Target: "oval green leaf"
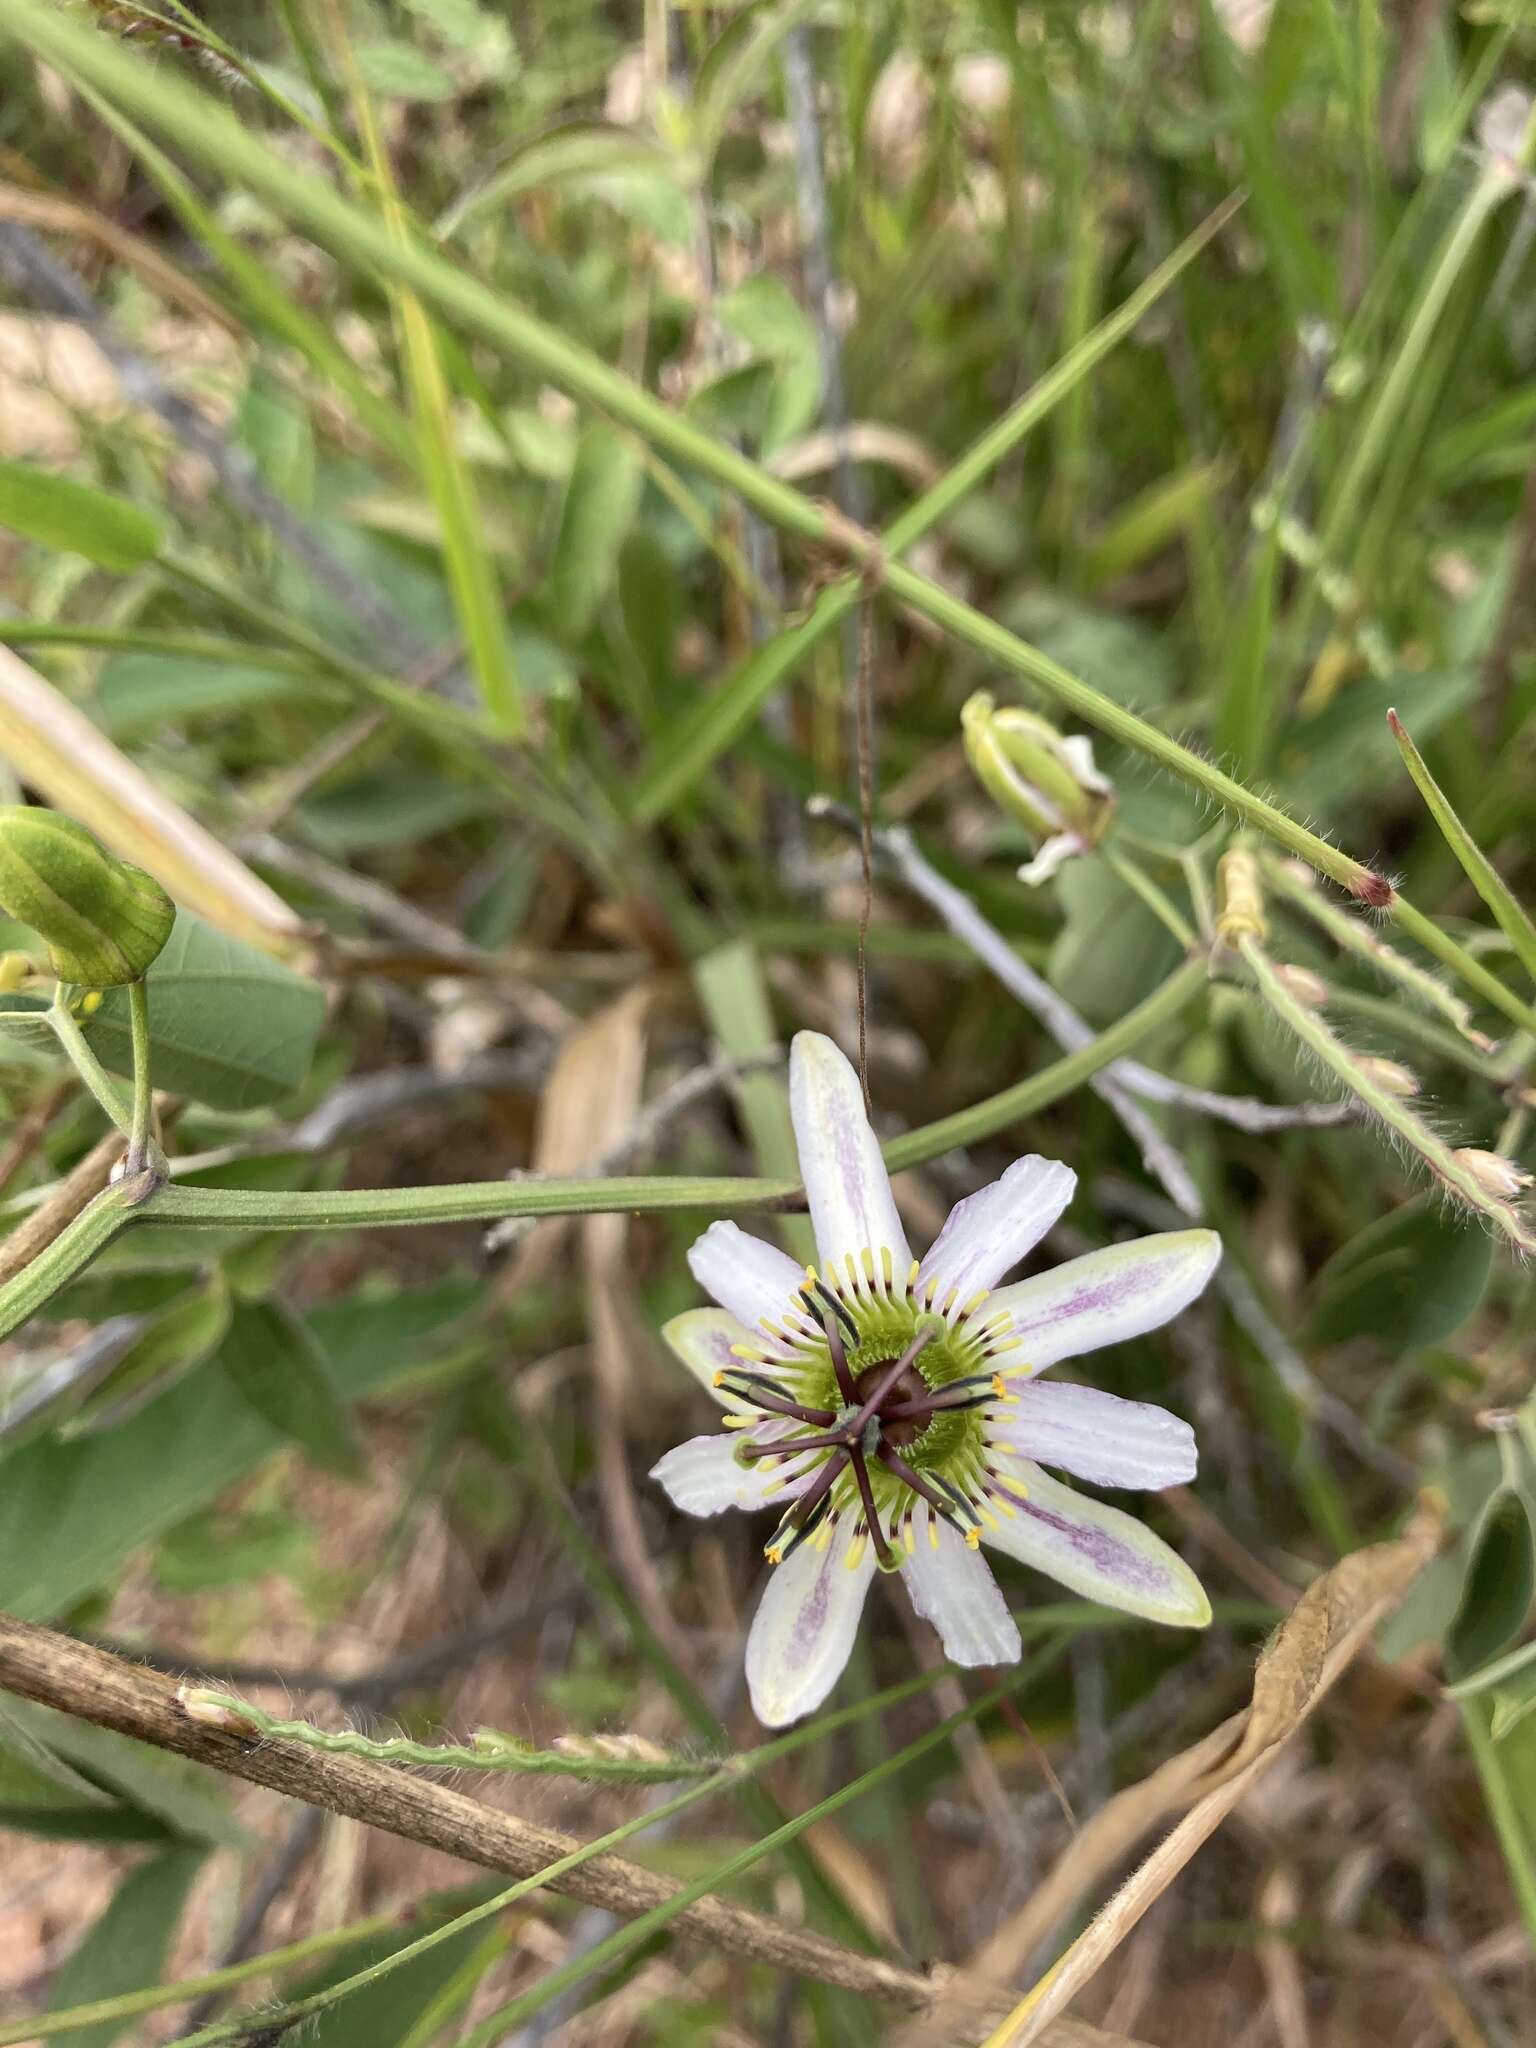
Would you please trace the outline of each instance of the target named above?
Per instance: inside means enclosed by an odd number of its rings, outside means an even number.
[[[184,912],[179,910],[173,932],[147,976],[151,1045],[151,1075],[155,1086],[219,1109],[238,1111],[279,1102],[306,1078],[323,1014],[324,995],[318,984]],[[133,1072],[127,991],[112,990],[83,1028],[89,1044],[108,1071],[127,1076]]]
[[[123,573],[137,568],[157,554],[163,539],[161,523],[143,508],[113,494],[18,463],[0,462],[0,525],[42,545],[83,555],[100,567]]]

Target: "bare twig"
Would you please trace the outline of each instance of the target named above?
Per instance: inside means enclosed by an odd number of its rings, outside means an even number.
[[[279,1738],[259,1737],[188,1717],[172,1681],[28,1621],[0,1615],[0,1685],[11,1692],[220,1770],[492,1870],[519,1878],[535,1877],[580,1847],[571,1837],[474,1802],[448,1787],[378,1763]],[[943,1981],[911,1967],[847,1949],[834,1940],[711,1895],[680,1909],[671,1924],[677,1935],[740,1957],[804,1975],[915,2012],[927,2008]],[[671,1881],[617,1855],[603,1854],[565,1871],[550,1888],[626,1916],[663,1906],[677,1888]],[[1073,2021],[1051,2037],[1051,2048],[1107,2048],[1102,2035]]]

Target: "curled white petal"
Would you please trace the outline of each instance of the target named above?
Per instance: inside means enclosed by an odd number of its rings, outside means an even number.
[[[689,1267],[701,1287],[759,1338],[763,1321],[779,1322],[794,1309],[796,1292],[803,1282],[803,1271],[784,1252],[727,1221],[717,1221],[694,1243],[688,1254]]]
[[[982,1540],[1089,1599],[1167,1625],[1204,1628],[1211,1619],[1209,1603],[1195,1575],[1169,1547],[1128,1514],[1083,1495],[1047,1476],[1039,1467],[1020,1462],[1015,1474],[1027,1488],[1029,1497],[1013,1500],[1014,1514],[999,1516],[996,1527],[985,1530]]]
[[[762,1460],[746,1465],[737,1456],[740,1438],[737,1434],[717,1433],[691,1438],[671,1449],[651,1470],[650,1476],[661,1484],[677,1508],[691,1515],[706,1517],[732,1509],[757,1509],[790,1499],[795,1487],[786,1481],[785,1461]]]
[[[1021,1457],[1040,1462],[1101,1486],[1155,1490],[1191,1481],[1198,1465],[1194,1432],[1186,1421],[1153,1404],[1124,1399],[1100,1390],[1056,1382],[1014,1382],[1013,1400],[995,1410],[987,1428],[989,1439]]]
[[[872,1251],[878,1267],[888,1251],[897,1285],[905,1282],[912,1256],[897,1213],[880,1148],[866,1117],[858,1076],[844,1055],[827,1036],[803,1030],[792,1041],[790,1064],[790,1103],[801,1169],[820,1258],[842,1280],[845,1260]]]
[[[664,1325],[661,1334],[671,1350],[723,1408],[740,1411],[750,1404],[714,1385],[717,1373],[743,1368],[739,1350],[754,1341],[744,1325],[726,1309],[701,1308],[681,1313]]]
[[[824,1701],[842,1673],[852,1649],[869,1583],[876,1567],[873,1547],[866,1539],[860,1543],[856,1561],[850,1568],[851,1525],[843,1520],[824,1549],[809,1540],[773,1570],[749,1632],[746,1649],[746,1675],[755,1716],[766,1726],[779,1728],[805,1716]]]
[[[933,1516],[925,1502],[916,1511],[913,1527],[915,1546],[900,1569],[915,1611],[935,1627],[950,1661],[966,1667],[999,1665],[1016,1661],[1021,1653],[1019,1630],[986,1562],[951,1525]]]
[[[956,1204],[919,1268],[919,1293],[942,1308],[953,1292],[962,1306],[980,1291],[991,1290],[1030,1253],[1071,1202],[1077,1176],[1062,1163],[1031,1155],[1015,1162],[998,1180]]]
[[[1007,1312],[1017,1342],[1006,1369],[1038,1371],[1056,1362],[1139,1336],[1168,1322],[1203,1290],[1221,1257],[1220,1239],[1209,1230],[1188,1230],[1151,1236],[1106,1248],[999,1291],[989,1305],[989,1315]]]
[[[1043,842],[1031,860],[1018,869],[1019,879],[1032,886],[1039,886],[1052,878],[1067,860],[1083,854],[1087,849],[1086,843],[1079,833],[1067,831],[1052,835]]]

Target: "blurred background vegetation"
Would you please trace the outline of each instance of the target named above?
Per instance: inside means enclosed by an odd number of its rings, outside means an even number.
[[[1395,706],[1457,814],[1519,896],[1536,883],[1536,205],[1528,172],[1536,29],[1518,0],[1145,0],[1143,5],[699,4],[462,0],[75,10],[121,67],[231,109],[288,172],[349,195],[402,247],[435,250],[554,340],[546,363],[418,295],[338,233],[316,241],[172,100],[155,133],[102,82],[41,61],[21,1],[0,18],[0,639],[51,688],[0,700],[3,799],[47,796],[158,873],[189,910],[152,991],[168,1147],[185,1184],[284,1192],[607,1171],[792,1174],[778,1047],[801,1025],[857,1042],[860,879],[855,841],[805,812],[816,791],[854,802],[860,659],[871,688],[876,807],[1097,1033],[1155,994],[1208,923],[1232,821],[1134,745],[1095,739],[1119,800],[1111,837],[1038,888],[1015,878],[1032,845],[972,779],[959,720],[973,691],[1072,716],[920,608],[837,581],[847,558],[561,384],[562,336],[776,479],[880,532],[1032,391],[1047,395],[905,556],[924,577],[1395,880],[1509,997],[1380,961],[1428,957],[1286,867],[1265,871],[1273,954],[1318,976],[1339,1039],[1412,1069],[1426,1131],[1532,1166],[1530,977],[1406,774],[1384,714]],[[1252,1128],[1197,1110],[1190,1089],[1303,1108],[1339,1085],[1230,971],[1135,1048],[1186,1094],[1152,1109],[1152,1152],[1089,1087],[972,1122],[898,1183],[918,1235],[1021,1151],[1063,1157],[1080,1175],[1057,1255],[1206,1213],[1228,1247],[1221,1286],[1168,1333],[1109,1354],[1098,1382],[1178,1409],[1201,1434],[1201,1480],[1152,1510],[1213,1593],[1214,1631],[1177,1640],[1007,1579],[1043,1665],[1016,1696],[735,1880],[736,1896],[909,1956],[962,1958],[1010,1918],[1096,1807],[1241,1704],[1263,1634],[1318,1569],[1397,1528],[1423,1486],[1448,1499],[1452,1544],[1280,1764],[1100,1974],[1078,2011],[1147,2042],[1511,2046],[1536,2034],[1536,1662],[1460,1701],[1441,1689],[1520,1647],[1532,1586],[1529,1270],[1366,1119]],[[643,1475],[705,1405],[654,1333],[696,1297],[682,1254],[707,1213],[315,1234],[136,1226],[9,1343],[0,1370],[0,1606],[234,1679],[333,1725],[640,1734],[667,1745],[755,1742],[738,1675],[762,1528],[682,1522]],[[412,1938],[412,1902],[464,1885],[449,1859],[194,1778],[86,1728],[0,1701],[0,2039],[72,2006],[369,1919],[323,1966],[336,1977]],[[308,2023],[333,2048],[453,2042],[518,1996],[517,2041],[849,2043],[885,2037],[879,2008],[659,1940],[541,1994],[605,1929],[546,1895]],[[868,929],[869,1082],[883,1136],[974,1108],[1051,1065],[1062,1046],[883,861]],[[954,1676],[787,1759],[758,1804],[717,1801],[636,1852],[689,1877],[867,1771],[965,1701]],[[99,1147],[102,1112],[19,1024],[0,1052],[3,1208],[17,1230]],[[838,1701],[861,1701],[938,1653],[879,1599]],[[589,1837],[618,1822],[642,1794],[546,1783],[488,1794]],[[52,2038],[157,2040],[212,2017],[181,2006]],[[127,1043],[108,1001],[90,1039],[115,1072]],[[1034,1944],[1037,1967],[1081,1924],[1086,1898]],[[162,809],[112,781],[122,758],[149,777]],[[1182,246],[1233,193],[1242,203],[1197,252]],[[1098,330],[1155,280],[1112,348]]]

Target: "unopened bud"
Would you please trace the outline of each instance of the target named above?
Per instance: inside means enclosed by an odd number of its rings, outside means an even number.
[[[1536,1177],[1513,1161],[1499,1154],[1479,1148],[1465,1147],[1456,1149],[1453,1156],[1458,1164],[1470,1174],[1482,1191],[1493,1199],[1505,1201],[1514,1199],[1533,1184]]]
[[[81,825],[57,813],[33,806],[4,806],[0,808],[0,906],[43,938],[53,971],[61,982],[99,988],[140,981],[169,938],[176,913],[169,897],[151,875],[108,854]]]
[[[1299,1002],[1311,1008],[1321,1008],[1327,1003],[1329,992],[1327,986],[1320,976],[1307,968],[1288,963],[1276,967],[1277,976],[1289,993]]]
[[[1106,832],[1116,804],[1112,785],[1095,767],[1091,742],[1084,736],[1063,736],[1045,718],[1016,705],[998,709],[990,693],[978,690],[964,705],[961,716],[963,745],[972,770],[991,797],[1029,832],[1037,847],[1036,855],[1020,872],[1021,878],[1035,884],[1049,879],[1065,859],[1092,850]]]
[[[1384,1092],[1403,1098],[1410,1098],[1418,1094],[1420,1087],[1419,1079],[1408,1067],[1394,1060],[1375,1056],[1362,1056],[1355,1063],[1362,1076]]]
[[[1249,848],[1238,846],[1224,854],[1219,864],[1220,907],[1217,923],[1218,940],[1223,944],[1232,944],[1244,936],[1263,938],[1267,929],[1264,916],[1262,885],[1257,857]]]

